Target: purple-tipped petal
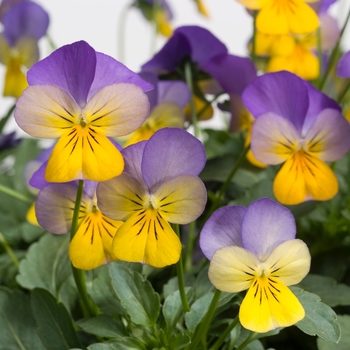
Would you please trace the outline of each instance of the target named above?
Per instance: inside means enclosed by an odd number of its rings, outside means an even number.
[[[176,104],[183,109],[187,105],[190,100],[191,94],[187,84],[181,81],[160,81],[158,85],[158,103],[172,102]]]
[[[244,91],[242,96],[243,102],[256,119],[261,115],[272,112],[290,121],[300,133],[309,107],[308,90],[302,79],[291,73],[284,71],[275,73],[269,73],[255,79]]]
[[[332,109],[324,109],[317,117],[305,138],[305,143],[313,146],[310,151],[316,153],[318,157],[325,161],[335,161],[343,157],[350,149],[350,127],[349,123],[342,115],[339,111]]]
[[[242,247],[254,253],[263,262],[277,246],[285,241],[295,239],[296,233],[296,227],[295,220],[292,213],[288,209],[268,198],[262,198],[250,204],[247,209],[243,218],[242,227]]]
[[[139,183],[142,184],[145,189],[147,189],[147,186],[144,181],[141,169],[142,160],[144,149],[146,145],[147,141],[142,141],[135,144],[129,146],[122,150],[122,154],[124,159],[124,172],[128,174],[132,177],[138,180]]]
[[[141,166],[143,177],[149,189],[167,180],[183,174],[192,175],[198,175],[204,167],[206,161],[206,157],[204,147],[200,141],[186,131],[178,128],[165,128],[158,131],[150,138],[145,147]]]
[[[338,63],[337,70],[337,75],[344,78],[349,78],[350,76],[350,51],[346,52],[341,58]]]
[[[318,115],[325,109],[333,109],[337,111],[341,111],[341,107],[333,100],[326,95],[315,88],[309,83],[305,81],[305,84],[308,90],[309,102],[309,106],[302,130],[302,135],[305,136],[308,132],[308,131],[315,121]]]
[[[83,190],[87,197],[88,197],[91,199],[93,199],[96,193],[96,190],[98,183],[99,182],[87,180],[85,182],[84,180],[84,185]],[[78,188],[78,181],[76,181],[76,185]]]
[[[220,83],[225,92],[230,93],[234,93],[238,95],[241,95],[243,91],[257,76],[256,69],[253,63],[250,59],[227,54],[225,55],[218,56],[207,62],[202,68],[210,74],[214,78]]]
[[[18,39],[24,36],[28,37],[32,37],[38,40],[46,33],[49,23],[49,17],[46,11],[36,3],[27,1],[23,1],[11,7],[4,15],[2,20],[4,27],[4,35],[12,47],[14,46]]]
[[[204,255],[210,260],[215,252],[219,249],[228,246],[237,246],[242,247],[241,232],[242,222],[246,209],[246,208],[239,206],[226,206],[215,211],[208,220],[201,231],[200,236],[199,244]]]
[[[88,100],[100,90],[105,87],[111,85],[118,83],[130,83],[138,86],[145,92],[153,89],[153,85],[146,81],[141,78],[140,76],[129,69],[124,65],[118,61],[113,58],[102,53],[96,52],[96,67],[95,72],[94,79],[91,85],[90,90],[88,94]]]
[[[82,107],[86,104],[89,91],[95,75],[96,61],[96,54],[93,48],[84,41],[80,41],[72,44],[63,46],[44,59],[35,64],[27,73],[27,78],[29,85],[35,85],[39,84],[46,85],[54,85],[70,93],[77,103]]]

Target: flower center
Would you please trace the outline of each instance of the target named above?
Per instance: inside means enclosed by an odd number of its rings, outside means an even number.
[[[88,123],[86,115],[81,113],[79,117],[79,125],[83,128],[85,128]]]

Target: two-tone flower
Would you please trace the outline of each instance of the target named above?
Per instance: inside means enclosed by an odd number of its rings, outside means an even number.
[[[118,175],[123,171],[124,165],[123,159],[120,153],[108,138],[126,135],[140,127],[149,113],[149,101],[144,91],[149,91],[153,87],[119,62],[108,56],[97,52],[85,42],[81,41],[60,48],[43,60],[34,65],[29,71],[27,77],[30,86],[24,92],[18,100],[14,116],[19,126],[31,136],[42,138],[58,138],[47,165],[45,177],[48,182],[66,182],[78,179],[105,181]]]
[[[350,150],[350,126],[342,115],[338,104],[297,76],[285,71],[276,73],[269,73],[255,79],[244,91],[242,97],[244,104],[256,119],[252,129],[251,148],[256,158],[263,163],[272,165],[283,164],[274,181],[273,188],[277,200],[284,204],[294,205],[307,200],[328,200],[335,196],[338,191],[338,182],[333,170],[325,163],[340,159]]]
[[[216,288],[224,292],[235,293],[249,289],[239,309],[239,318],[243,327],[255,332],[266,332],[279,327],[291,326],[304,318],[305,314],[304,308],[296,297],[287,286],[294,285],[300,282],[308,273],[310,266],[310,253],[305,243],[296,238],[296,225],[292,213],[281,205],[267,198],[263,198],[251,203],[247,208],[239,206],[229,206],[221,208],[213,213],[203,228],[200,237],[200,246],[205,256],[210,260],[209,273],[209,279]]]
[[[200,141],[184,130],[173,128],[166,128],[158,131],[148,140],[134,144],[122,150],[125,163],[125,169],[123,174],[108,181],[99,183],[97,190],[97,197],[100,210],[107,216],[116,220],[125,221],[114,236],[112,250],[115,257],[121,260],[144,263],[157,267],[162,267],[176,263],[180,257],[182,246],[180,240],[169,223],[178,224],[187,224],[197,219],[204,209],[207,197],[205,187],[201,180],[197,176],[203,168],[206,160],[204,148]]]

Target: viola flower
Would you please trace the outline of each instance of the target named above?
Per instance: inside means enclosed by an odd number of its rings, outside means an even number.
[[[350,51],[348,51],[342,56],[338,63],[337,68],[337,75],[343,78],[350,78]]]
[[[296,238],[296,225],[292,213],[281,205],[267,198],[262,198],[252,203],[246,208],[239,206],[229,206],[221,208],[213,213],[203,228],[200,237],[200,246],[204,254],[210,261],[209,272],[209,279],[216,288],[224,292],[235,293],[249,289],[239,309],[239,318],[243,327],[254,332],[263,333],[281,327],[291,326],[304,318],[305,312],[300,302],[287,286],[294,285],[300,282],[309,272],[311,259],[309,251],[305,243]]]
[[[144,91],[149,91],[153,87],[113,58],[97,52],[84,41],[80,41],[60,48],[43,60],[34,65],[28,72],[27,78],[30,85],[18,100],[14,116],[19,126],[31,136],[45,138],[59,138],[49,159],[45,175],[47,182],[67,182],[77,179],[104,181],[118,175],[123,171],[124,163],[121,154],[107,137],[116,137],[128,134],[140,127],[148,115],[149,109],[148,99]]]
[[[16,147],[21,141],[21,139],[20,138],[16,138],[16,133],[15,131],[7,134],[1,134],[0,137],[0,152],[10,148]]]
[[[275,196],[279,202],[290,205],[297,204],[307,200],[328,200],[335,196],[338,190],[338,182],[334,173],[325,162],[338,160],[346,154],[350,148],[350,127],[345,119],[341,114],[339,105],[335,102],[292,73],[284,71],[276,73],[269,73],[255,79],[244,91],[242,97],[244,104],[256,119],[253,126],[252,133],[251,148],[256,158],[260,161],[267,164],[283,164],[274,181],[273,188]]]
[[[116,260],[111,250],[113,237],[118,228],[121,226],[122,222],[113,220],[102,214],[98,207],[96,196],[97,182],[85,181],[83,194],[79,214],[78,229],[69,246],[69,256],[72,263],[76,268],[87,270],[96,268],[108,262]],[[76,198],[77,188],[77,182],[70,183],[48,184],[39,192],[35,205],[36,216],[39,223],[45,230],[55,234],[62,234],[70,232]]]
[[[201,0],[194,0],[194,1],[196,4],[198,12],[204,16],[205,17],[209,18],[209,13],[203,1]]]
[[[149,140],[134,144],[122,150],[125,161],[125,170],[123,174],[108,181],[99,183],[97,190],[97,196],[100,209],[108,217],[126,222],[118,230],[113,240],[112,250],[115,257],[121,260],[144,263],[156,267],[162,267],[176,263],[180,259],[181,249],[181,243],[179,238],[175,233],[169,223],[182,224],[187,224],[197,219],[204,209],[206,202],[206,191],[203,183],[197,176],[203,168],[206,160],[204,148],[200,141],[184,130],[173,128],[166,128],[157,131]]]
[[[253,10],[259,10],[256,20],[256,26],[259,31],[266,34],[274,34],[276,35],[292,33],[297,34],[304,34],[312,32],[316,30],[319,24],[317,15],[315,12],[306,2],[313,2],[318,0],[236,0],[247,8]]]
[[[24,89],[28,86],[24,68],[30,68],[39,58],[38,40],[46,33],[49,23],[49,19],[48,15],[44,9],[36,3],[28,1],[24,1],[13,4],[3,15],[2,20],[4,29],[0,36],[0,62],[6,66],[6,72],[3,96],[12,96],[18,98],[22,93]]]
[[[143,79],[151,83],[154,87],[154,89],[146,93],[150,102],[150,114],[142,126],[130,135],[127,136],[127,142],[123,145],[126,147],[132,144],[149,139],[157,130],[167,127],[178,128],[184,128],[184,108],[188,103],[190,99],[190,92],[186,84],[181,81],[175,81],[159,80],[155,74],[150,72],[139,73]]]

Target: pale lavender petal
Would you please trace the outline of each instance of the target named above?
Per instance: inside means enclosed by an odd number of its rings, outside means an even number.
[[[189,103],[191,95],[187,84],[181,81],[159,81],[158,88],[158,103],[172,102],[176,104],[180,107],[183,108]]]
[[[91,199],[93,199],[96,193],[96,189],[98,184],[99,183],[95,181],[85,180],[83,190],[87,197],[88,197]],[[75,182],[77,187],[78,187],[78,181],[73,181]]]
[[[310,83],[304,82],[308,90],[309,102],[309,107],[307,113],[302,130],[302,136],[306,135],[308,131],[315,121],[318,115],[325,109],[333,109],[337,111],[341,111],[341,107],[332,99],[327,96],[326,94],[322,93],[310,84]]]
[[[147,141],[142,141],[131,145],[127,147],[121,151],[124,159],[124,172],[128,174],[132,177],[138,180],[139,183],[147,190],[147,186],[144,181],[141,169],[141,166],[144,149],[146,145]]]
[[[350,149],[350,126],[348,122],[339,111],[332,109],[324,109],[317,117],[314,123],[308,132],[305,138],[305,142],[309,147],[313,146],[313,150],[317,153],[318,157],[325,161],[334,161],[343,157]]]
[[[243,102],[256,119],[261,115],[272,112],[290,121],[300,133],[308,110],[309,105],[308,90],[303,80],[295,75],[285,71],[265,74],[255,79],[244,91],[242,96]]]
[[[243,57],[235,56],[230,54],[215,56],[214,58],[206,63],[202,68],[210,74],[214,78],[220,83],[225,92],[230,93],[234,93],[238,95],[241,95],[243,91],[257,76],[256,69],[253,63],[250,59]]]
[[[340,30],[339,25],[337,20],[325,12],[324,14],[319,15],[320,24],[321,32],[322,47],[322,51],[327,51],[332,50],[335,46],[339,38],[340,34]]]
[[[247,209],[243,218],[242,227],[242,247],[254,253],[263,262],[277,246],[285,241],[295,239],[296,233],[296,227],[295,220],[292,213],[288,209],[268,198],[262,198],[250,204]]]
[[[344,78],[349,78],[350,76],[350,51],[346,52],[341,58],[338,63],[337,70],[337,75]]]
[[[151,110],[159,103],[158,100],[158,84],[159,82],[158,77],[155,73],[151,72],[142,72],[138,74],[141,78],[150,83],[153,85],[153,89],[149,91],[146,92],[147,95],[150,103],[150,110]]]
[[[321,0],[319,1],[320,5],[318,12],[320,14],[324,13],[324,12],[328,11],[328,10],[331,5],[337,1],[338,0]]]
[[[228,246],[237,246],[242,247],[241,230],[243,217],[247,208],[239,206],[227,206],[219,209],[214,212],[205,224],[200,234],[199,245],[204,255],[210,260],[215,252],[219,249]]]
[[[149,189],[162,183],[167,180],[183,174],[192,175],[198,175],[204,167],[206,161],[206,157],[204,147],[201,142],[185,130],[174,128],[165,128],[158,131],[150,138],[145,147],[141,168],[144,179]]]
[[[70,183],[63,183],[59,184],[49,184],[39,192],[35,205],[37,219],[40,225],[49,232],[59,234],[66,233],[70,231],[77,191],[77,187],[76,184]],[[83,203],[89,200],[84,193],[81,201]]]
[[[36,3],[27,1],[23,1],[11,7],[4,15],[2,20],[4,27],[4,35],[12,47],[14,46],[18,39],[24,36],[28,37],[32,37],[38,40],[46,33],[49,23],[49,17],[46,11]]]
[[[86,104],[89,91],[95,75],[96,61],[96,54],[93,48],[84,41],[80,41],[69,45],[66,45],[53,52],[51,55],[35,64],[27,73],[27,78],[29,85],[54,85],[70,93],[77,103],[82,107]]]
[[[93,96],[100,90],[106,86],[112,85],[118,83],[130,83],[138,86],[145,92],[153,89],[153,85],[146,81],[141,78],[140,76],[129,69],[124,65],[118,61],[111,57],[99,52],[96,52],[96,66],[94,79],[91,85],[90,90],[88,96],[88,100]]]

